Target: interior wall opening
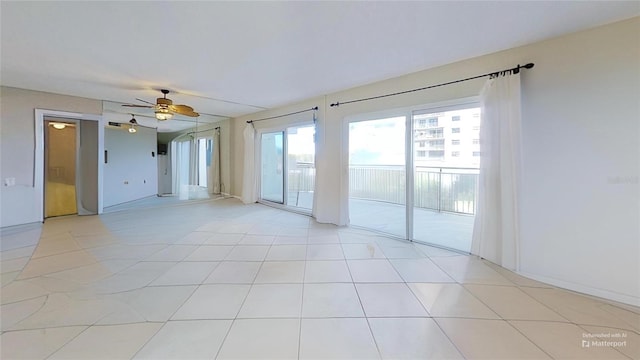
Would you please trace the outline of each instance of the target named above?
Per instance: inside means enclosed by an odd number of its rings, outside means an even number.
[[[77,142],[78,135],[76,123],[68,120],[48,119],[44,123],[44,185],[45,218],[76,214],[78,213],[76,180],[77,174]]]

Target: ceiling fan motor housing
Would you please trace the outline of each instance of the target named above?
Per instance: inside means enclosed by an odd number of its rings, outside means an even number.
[[[157,98],[157,105],[164,106],[169,106],[173,104],[172,100],[171,99],[163,98]]]

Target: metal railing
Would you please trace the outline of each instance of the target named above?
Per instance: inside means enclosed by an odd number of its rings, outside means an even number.
[[[476,211],[479,168],[427,167],[418,166],[415,171],[414,182],[414,207],[429,209],[444,212],[450,212],[474,215]],[[349,185],[350,197],[366,200],[382,201],[396,204],[405,205],[406,181],[405,168],[401,166],[351,165],[349,169]],[[298,163],[296,167],[290,170],[288,176],[288,192],[313,192],[315,187],[315,168],[310,164]]]
[[[289,169],[288,174],[288,192],[310,192],[314,191],[315,185],[315,169],[313,163],[300,162],[296,162],[294,166]]]
[[[438,211],[468,214],[475,214],[477,203],[478,175],[478,169],[472,168],[422,167],[416,167],[414,182],[414,206]],[[362,199],[388,202],[402,205],[406,204],[405,193],[406,176],[404,166],[383,166],[365,165],[355,166],[351,165],[349,169],[350,197]]]

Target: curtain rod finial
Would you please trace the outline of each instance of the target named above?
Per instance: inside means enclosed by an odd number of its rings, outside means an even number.
[[[529,63],[527,64],[522,66],[523,68],[530,69],[534,67],[534,63]]]
[[[330,104],[331,107],[336,107],[340,105],[340,104],[341,103],[338,102]]]

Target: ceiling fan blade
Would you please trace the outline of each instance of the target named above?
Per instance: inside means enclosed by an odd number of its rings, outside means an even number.
[[[154,106],[145,105],[129,104],[123,104],[122,106],[126,107],[130,107],[145,108],[155,108],[155,104]]]
[[[171,111],[178,114],[192,117],[196,117],[200,115],[194,111],[192,107],[185,105],[171,105],[170,108]]]
[[[135,99],[141,102],[147,103],[148,104],[153,105],[155,106],[156,104],[142,99],[138,98]]]
[[[199,113],[195,112],[192,112],[188,113],[178,113],[181,115],[192,117],[199,117],[200,115]]]
[[[185,112],[186,113],[193,112],[193,108],[189,106],[185,105],[171,105],[170,108],[171,111],[179,113]]]

